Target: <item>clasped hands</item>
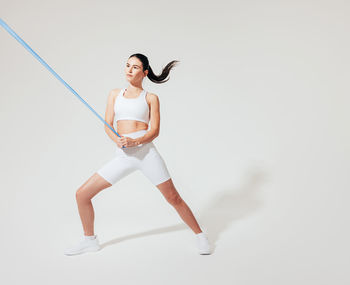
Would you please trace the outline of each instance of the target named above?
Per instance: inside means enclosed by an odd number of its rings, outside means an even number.
[[[116,142],[119,148],[122,148],[123,146],[127,148],[127,147],[131,147],[136,146],[138,145],[136,139],[135,139],[128,137],[121,136],[116,138],[117,142]]]

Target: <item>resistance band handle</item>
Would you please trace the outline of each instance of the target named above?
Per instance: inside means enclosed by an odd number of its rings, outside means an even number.
[[[0,25],[6,29],[9,33],[11,35],[19,42],[36,58],[60,81],[75,95],[103,122],[119,137],[121,137],[98,113],[71,87],[40,57],[35,51],[31,49],[31,47],[14,32],[0,17]],[[121,148],[125,148],[124,146]]]

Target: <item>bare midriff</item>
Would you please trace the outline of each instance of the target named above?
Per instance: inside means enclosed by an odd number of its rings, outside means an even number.
[[[117,133],[121,135],[139,131],[142,130],[148,130],[148,124],[145,123],[140,121],[132,120],[118,120],[117,123]]]

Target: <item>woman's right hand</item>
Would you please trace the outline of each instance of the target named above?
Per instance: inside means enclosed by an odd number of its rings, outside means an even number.
[[[124,143],[124,138],[121,134],[121,137],[117,136],[116,141],[117,146],[120,148],[122,148]]]

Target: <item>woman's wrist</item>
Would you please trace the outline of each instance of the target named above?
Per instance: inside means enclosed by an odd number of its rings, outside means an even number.
[[[137,146],[141,144],[141,142],[140,138],[136,138],[135,140],[134,138],[134,145]]]

